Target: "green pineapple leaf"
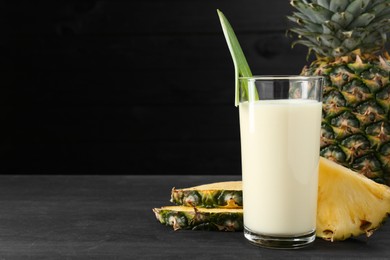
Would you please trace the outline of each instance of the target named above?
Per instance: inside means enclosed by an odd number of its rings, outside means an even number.
[[[227,19],[223,13],[219,9],[217,11],[223,31],[225,38],[233,60],[235,71],[235,106],[238,106],[239,102],[239,77],[251,77],[252,74],[242,49],[232,27]],[[248,91],[247,86],[242,86],[245,88],[244,95],[248,96]]]

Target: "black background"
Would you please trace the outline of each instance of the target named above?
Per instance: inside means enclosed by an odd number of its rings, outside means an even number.
[[[2,134],[0,150],[0,170],[2,174],[229,174],[240,174],[240,152],[238,110],[234,105],[234,79],[233,64],[216,13],[217,8],[224,12],[234,27],[254,74],[297,74],[306,63],[306,49],[302,47],[291,48],[291,40],[285,34],[289,24],[286,17],[292,10],[287,0],[262,1],[256,0],[223,0],[213,1],[191,0],[35,1],[15,1],[1,1],[0,8],[0,67],[1,71],[0,92],[0,111]]]

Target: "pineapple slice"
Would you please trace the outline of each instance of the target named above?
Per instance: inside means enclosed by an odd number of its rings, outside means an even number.
[[[369,237],[384,221],[390,212],[390,187],[377,183],[330,160],[320,157],[318,205],[317,214],[317,236],[329,241],[344,240],[350,237],[365,234]],[[240,181],[207,184],[184,189],[172,189],[171,201],[183,206],[171,206],[153,209],[158,220],[163,224],[169,225],[176,229],[198,229],[239,231],[243,229],[242,196],[242,185]]]
[[[171,194],[171,202],[172,202],[178,205],[198,207],[211,208],[219,207],[220,208],[242,208],[242,188],[241,181],[231,181],[229,182],[223,182],[208,184],[187,188],[181,189],[177,189],[173,188]]]
[[[347,239],[348,237],[366,234],[368,238],[381,224],[386,218],[390,212],[390,188],[385,185],[376,183],[364,176],[325,158],[321,157],[319,171],[319,187],[317,217],[317,236],[330,241]]]
[[[181,229],[203,230],[224,231],[236,231],[243,230],[243,209],[231,209],[211,208],[211,209],[191,207],[181,206],[166,206],[168,207],[154,208],[153,211],[160,223],[171,226],[176,230]]]

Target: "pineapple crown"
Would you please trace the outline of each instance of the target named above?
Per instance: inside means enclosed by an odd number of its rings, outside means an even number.
[[[292,45],[301,44],[309,47],[309,55],[313,50],[317,55],[317,57],[324,57],[335,58],[351,54],[358,49],[363,53],[374,53],[383,50],[387,39],[386,35],[390,32],[390,0],[292,0],[290,3],[297,11],[287,18],[298,26],[296,26],[288,31],[297,34],[298,38]]]

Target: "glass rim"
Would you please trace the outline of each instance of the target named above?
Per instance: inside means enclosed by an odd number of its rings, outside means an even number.
[[[321,76],[310,76],[292,75],[252,75],[254,76],[240,77],[237,79],[242,80],[311,80],[322,79],[325,77]]]

